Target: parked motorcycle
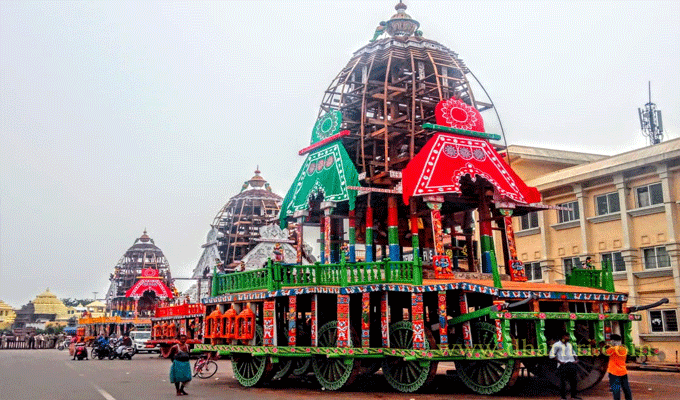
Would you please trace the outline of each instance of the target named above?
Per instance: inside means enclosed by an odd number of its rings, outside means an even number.
[[[95,345],[95,347],[93,347],[92,354],[92,359],[93,359],[97,358],[101,360],[105,358],[110,356],[110,354],[113,350],[110,346],[109,344],[101,344],[99,345]]]
[[[122,360],[131,360],[133,355],[135,354],[135,348],[132,346],[123,344],[123,341],[118,341],[110,343],[110,352],[108,356],[109,360],[113,360],[114,358],[118,358]]]
[[[61,341],[58,343],[57,344],[57,349],[61,351],[62,350],[69,347],[71,340],[70,338],[66,338],[66,339]]]

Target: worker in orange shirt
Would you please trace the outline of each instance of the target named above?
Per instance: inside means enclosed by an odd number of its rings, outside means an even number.
[[[632,400],[632,395],[628,380],[626,365],[626,359],[628,352],[627,348],[622,345],[621,336],[612,333],[611,338],[611,346],[604,351],[609,357],[608,367],[607,371],[609,376],[610,388],[613,394],[613,400],[620,400],[620,391],[623,390],[625,396],[625,400]]]

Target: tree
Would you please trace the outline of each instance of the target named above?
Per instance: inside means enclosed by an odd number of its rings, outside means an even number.
[[[95,300],[90,299],[86,299],[68,298],[64,298],[60,300],[62,301],[64,305],[72,307],[76,307],[80,304],[85,305],[90,303]]]

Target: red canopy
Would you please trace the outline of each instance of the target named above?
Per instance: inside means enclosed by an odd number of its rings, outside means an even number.
[[[172,291],[163,282],[160,277],[157,270],[149,268],[142,269],[142,276],[139,277],[137,282],[126,292],[125,297],[132,297],[137,299],[141,298],[146,291],[153,291],[160,299],[172,299],[173,297]]]
[[[439,132],[434,135],[421,150],[409,163],[402,172],[403,198],[407,205],[411,196],[424,196],[448,193],[461,193],[460,186],[460,179],[467,174],[474,182],[479,176],[491,183],[495,189],[495,198],[504,201],[528,204],[540,202],[540,194],[536,188],[528,187],[503,160],[486,139],[475,139],[460,135],[443,133]]]

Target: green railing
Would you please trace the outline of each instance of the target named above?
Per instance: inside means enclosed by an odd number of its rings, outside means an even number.
[[[601,270],[593,269],[595,270],[585,269],[574,269],[571,273],[566,275],[566,284],[571,285],[601,289],[610,292],[615,292],[611,266],[609,262],[603,261]]]
[[[422,266],[420,258],[413,262],[409,261],[393,261],[387,259],[377,262],[372,262],[324,264],[316,263],[312,265],[285,265],[269,261],[266,267],[258,270],[226,274],[213,274],[212,296],[251,290],[277,290],[284,287],[319,286],[335,286],[344,287],[358,285],[396,283],[411,284],[417,285],[422,284]]]

